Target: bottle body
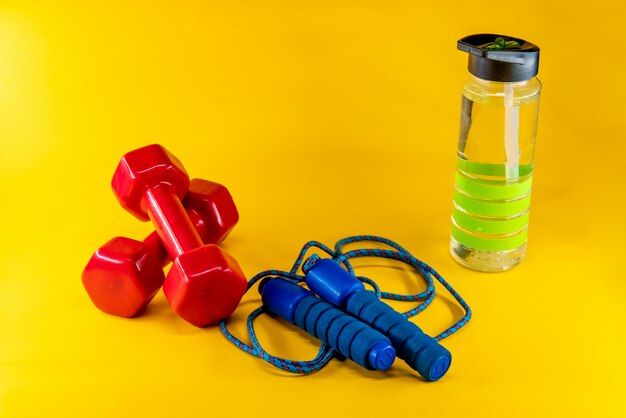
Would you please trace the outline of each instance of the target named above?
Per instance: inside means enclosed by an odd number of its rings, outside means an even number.
[[[525,255],[527,241],[534,154],[541,84],[536,77],[524,81],[508,82],[489,81],[470,75],[463,87],[452,220],[451,242],[450,247],[452,256],[463,266],[482,271],[501,271],[509,269],[519,264]]]

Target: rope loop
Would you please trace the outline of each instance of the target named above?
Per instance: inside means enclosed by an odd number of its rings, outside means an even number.
[[[272,270],[262,271],[249,280],[246,292],[263,279],[269,277],[281,277],[297,283],[305,283],[305,276],[297,272],[301,271],[305,275],[320,258],[316,253],[304,259],[311,249],[317,249],[339,262],[360,281],[370,286],[379,299],[414,302],[419,301],[418,305],[402,314],[409,319],[425,310],[435,298],[435,279],[449,292],[465,311],[465,315],[451,326],[433,338],[438,341],[452,335],[468,323],[472,315],[471,309],[467,303],[451,285],[429,265],[415,257],[403,247],[390,239],[372,235],[356,235],[339,240],[332,249],[317,241],[309,241],[301,249],[290,271]],[[226,320],[219,322],[220,330],[230,342],[243,351],[264,360],[275,367],[293,373],[305,375],[318,371],[338,354],[326,343],[321,344],[317,354],[312,360],[292,360],[272,355],[263,348],[258,339],[254,327],[254,321],[266,311],[262,305],[250,313],[246,322],[250,344],[245,343],[236,337],[227,329]],[[414,268],[419,276],[425,281],[427,288],[423,292],[407,295],[382,291],[377,283],[368,277],[356,275],[350,260],[363,257],[384,258],[402,262]],[[365,242],[372,242],[385,245],[391,249],[367,248],[359,248],[344,252],[346,245]]]

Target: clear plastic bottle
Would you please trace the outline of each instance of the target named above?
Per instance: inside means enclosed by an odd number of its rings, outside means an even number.
[[[497,35],[485,34],[466,37],[459,41],[459,49],[469,53],[469,76],[463,87],[455,185],[450,249],[454,259],[464,266],[481,271],[503,271],[518,265],[525,256],[527,242],[534,153],[541,84],[537,78],[539,51],[538,47],[521,39]]]

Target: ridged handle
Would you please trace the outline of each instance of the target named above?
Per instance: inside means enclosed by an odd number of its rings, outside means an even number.
[[[388,338],[361,322],[316,296],[310,291],[288,280],[281,278],[267,278],[260,283],[259,287],[264,307],[269,311],[285,319],[326,343],[345,357],[368,369],[386,370],[390,368],[395,358],[396,352]]]
[[[430,381],[435,381],[441,378],[447,371],[451,362],[451,353],[431,337],[427,335],[416,325],[388,305],[378,299],[373,293],[363,290],[354,293],[347,298],[345,307],[346,311],[369,325],[389,338],[397,352],[397,356],[402,359],[412,368],[417,371],[426,379]]]
[[[337,309],[328,303],[311,294],[302,299],[296,308],[294,318],[294,324],[330,345],[334,349],[347,358],[368,369],[386,370],[390,367],[395,357],[395,352],[388,338],[365,324]]]

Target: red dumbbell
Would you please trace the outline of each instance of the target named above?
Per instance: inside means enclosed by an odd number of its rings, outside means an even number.
[[[95,252],[82,273],[82,282],[91,300],[98,308],[107,313],[124,317],[133,317],[153,299],[165,280],[163,269],[170,261],[167,253],[157,233],[153,232],[143,242],[123,237],[116,237],[106,243]],[[189,216],[204,243],[218,243],[225,239],[238,221],[238,212],[231,196],[226,187],[216,183],[200,179],[193,179],[183,202]]]
[[[245,291],[247,284],[244,274],[234,258],[213,244],[204,245],[186,213],[181,201],[187,192],[189,185],[188,175],[179,160],[159,145],[151,145],[127,153],[121,160],[113,176],[112,185],[115,194],[122,206],[136,217],[143,221],[152,220],[156,230],[173,263],[163,285],[165,295],[171,307],[177,314],[190,323],[200,327],[214,324],[230,315],[235,310]]]

